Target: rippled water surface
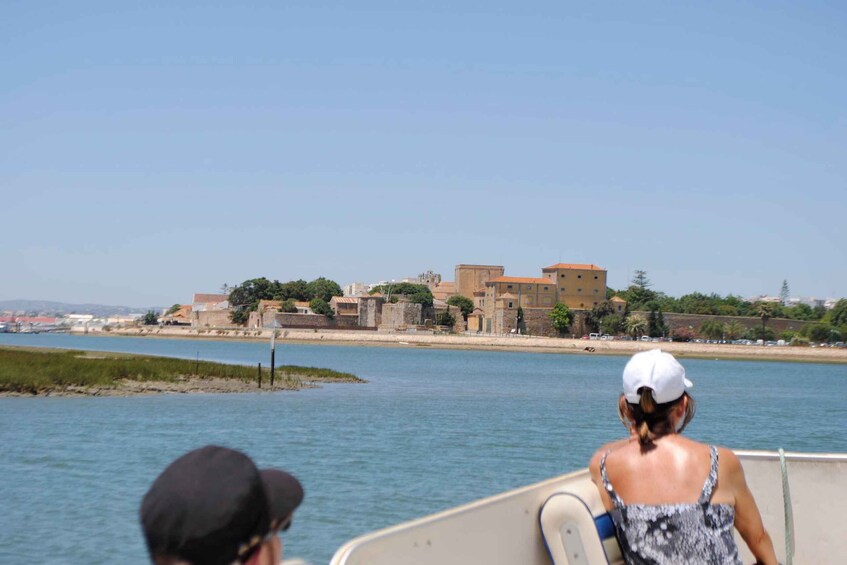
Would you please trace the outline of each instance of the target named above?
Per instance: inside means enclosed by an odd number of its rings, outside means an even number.
[[[177,395],[123,398],[0,398],[0,563],[30,560],[35,551],[49,563],[147,562],[137,518],[138,503],[151,482],[169,462],[187,450],[212,442],[244,450],[262,466],[283,466],[302,479],[307,497],[285,539],[287,557],[300,556],[312,563],[325,563],[344,540],[368,531],[583,467],[596,447],[623,434],[615,409],[624,357],[283,344],[277,348],[277,363],[326,367],[353,373],[370,381],[365,385],[342,384],[295,392],[216,395]],[[685,360],[699,412],[686,433],[697,439],[738,448],[847,452],[847,367],[841,365]],[[224,341],[0,334],[0,344],[134,352],[250,364],[269,362],[268,344]]]

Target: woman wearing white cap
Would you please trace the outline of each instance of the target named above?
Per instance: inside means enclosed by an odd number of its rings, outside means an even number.
[[[686,390],[694,385],[685,377],[685,370],[672,355],[657,349],[635,354],[626,365],[623,375],[624,392],[619,399],[619,415],[630,431],[629,438],[605,446],[596,452],[590,463],[591,475],[611,516],[626,564],[651,564],[706,563],[712,564],[741,563],[733,536],[734,525],[760,564],[777,564],[773,545],[745,479],[739,460],[730,449],[702,444],[684,437],[680,433],[693,417],[696,405]]]

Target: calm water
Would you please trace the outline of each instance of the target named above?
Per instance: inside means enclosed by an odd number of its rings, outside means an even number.
[[[57,563],[147,562],[137,519],[139,501],[154,478],[173,459],[188,450],[211,442],[245,450],[262,466],[280,466],[293,472],[305,483],[306,499],[285,539],[287,557],[300,556],[315,564],[327,562],[340,543],[361,533],[580,468],[599,444],[623,435],[614,410],[625,357],[615,357],[324,346],[282,344],[276,362],[326,367],[352,372],[371,381],[363,385],[333,385],[296,392],[120,398],[0,398],[0,563],[23,561],[37,554]],[[685,360],[699,410],[687,433],[696,439],[741,448],[847,452],[847,366],[837,365]],[[0,334],[0,343],[144,353],[240,363],[268,363],[268,344],[189,340]]]

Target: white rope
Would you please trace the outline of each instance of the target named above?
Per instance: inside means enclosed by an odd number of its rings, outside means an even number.
[[[788,478],[788,474],[784,448],[779,448],[779,452],[782,480],[783,499],[784,507],[785,533],[785,565],[792,565],[794,550],[794,543],[793,530],[794,530],[792,506]]]

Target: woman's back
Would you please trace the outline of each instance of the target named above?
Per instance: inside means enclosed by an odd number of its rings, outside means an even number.
[[[649,450],[645,450],[634,440],[617,444],[600,450],[599,454],[609,451],[606,464],[609,477],[620,497],[628,503],[649,504],[671,504],[696,502],[700,496],[702,488],[709,474],[711,463],[710,447],[673,433],[654,442]],[[717,485],[712,497],[712,503],[734,504],[735,494],[730,490],[731,483],[720,478],[725,478],[727,470],[725,466],[719,466]],[[732,457],[729,451],[719,447],[719,456]],[[608,498],[603,497],[608,510],[612,507]]]
[[[641,496],[626,499],[617,491],[609,477],[607,461],[611,452],[607,452],[600,458],[599,471],[605,496],[611,503],[610,514],[616,527],[621,548],[627,563],[644,564],[711,563],[741,564],[733,537],[734,508],[732,504],[711,503],[718,480],[719,459],[717,447],[706,448],[708,454],[706,472],[693,499],[689,501],[691,479],[680,479],[685,475],[700,475],[701,469],[691,469],[691,463],[699,459],[701,449],[695,449],[692,457],[675,457],[679,468],[667,473],[661,472],[651,475],[649,480],[643,482],[649,487],[641,490],[633,483],[630,494]],[[637,468],[651,467],[667,457],[654,456],[648,465],[634,465]],[[668,487],[664,493],[660,485],[664,482]]]

